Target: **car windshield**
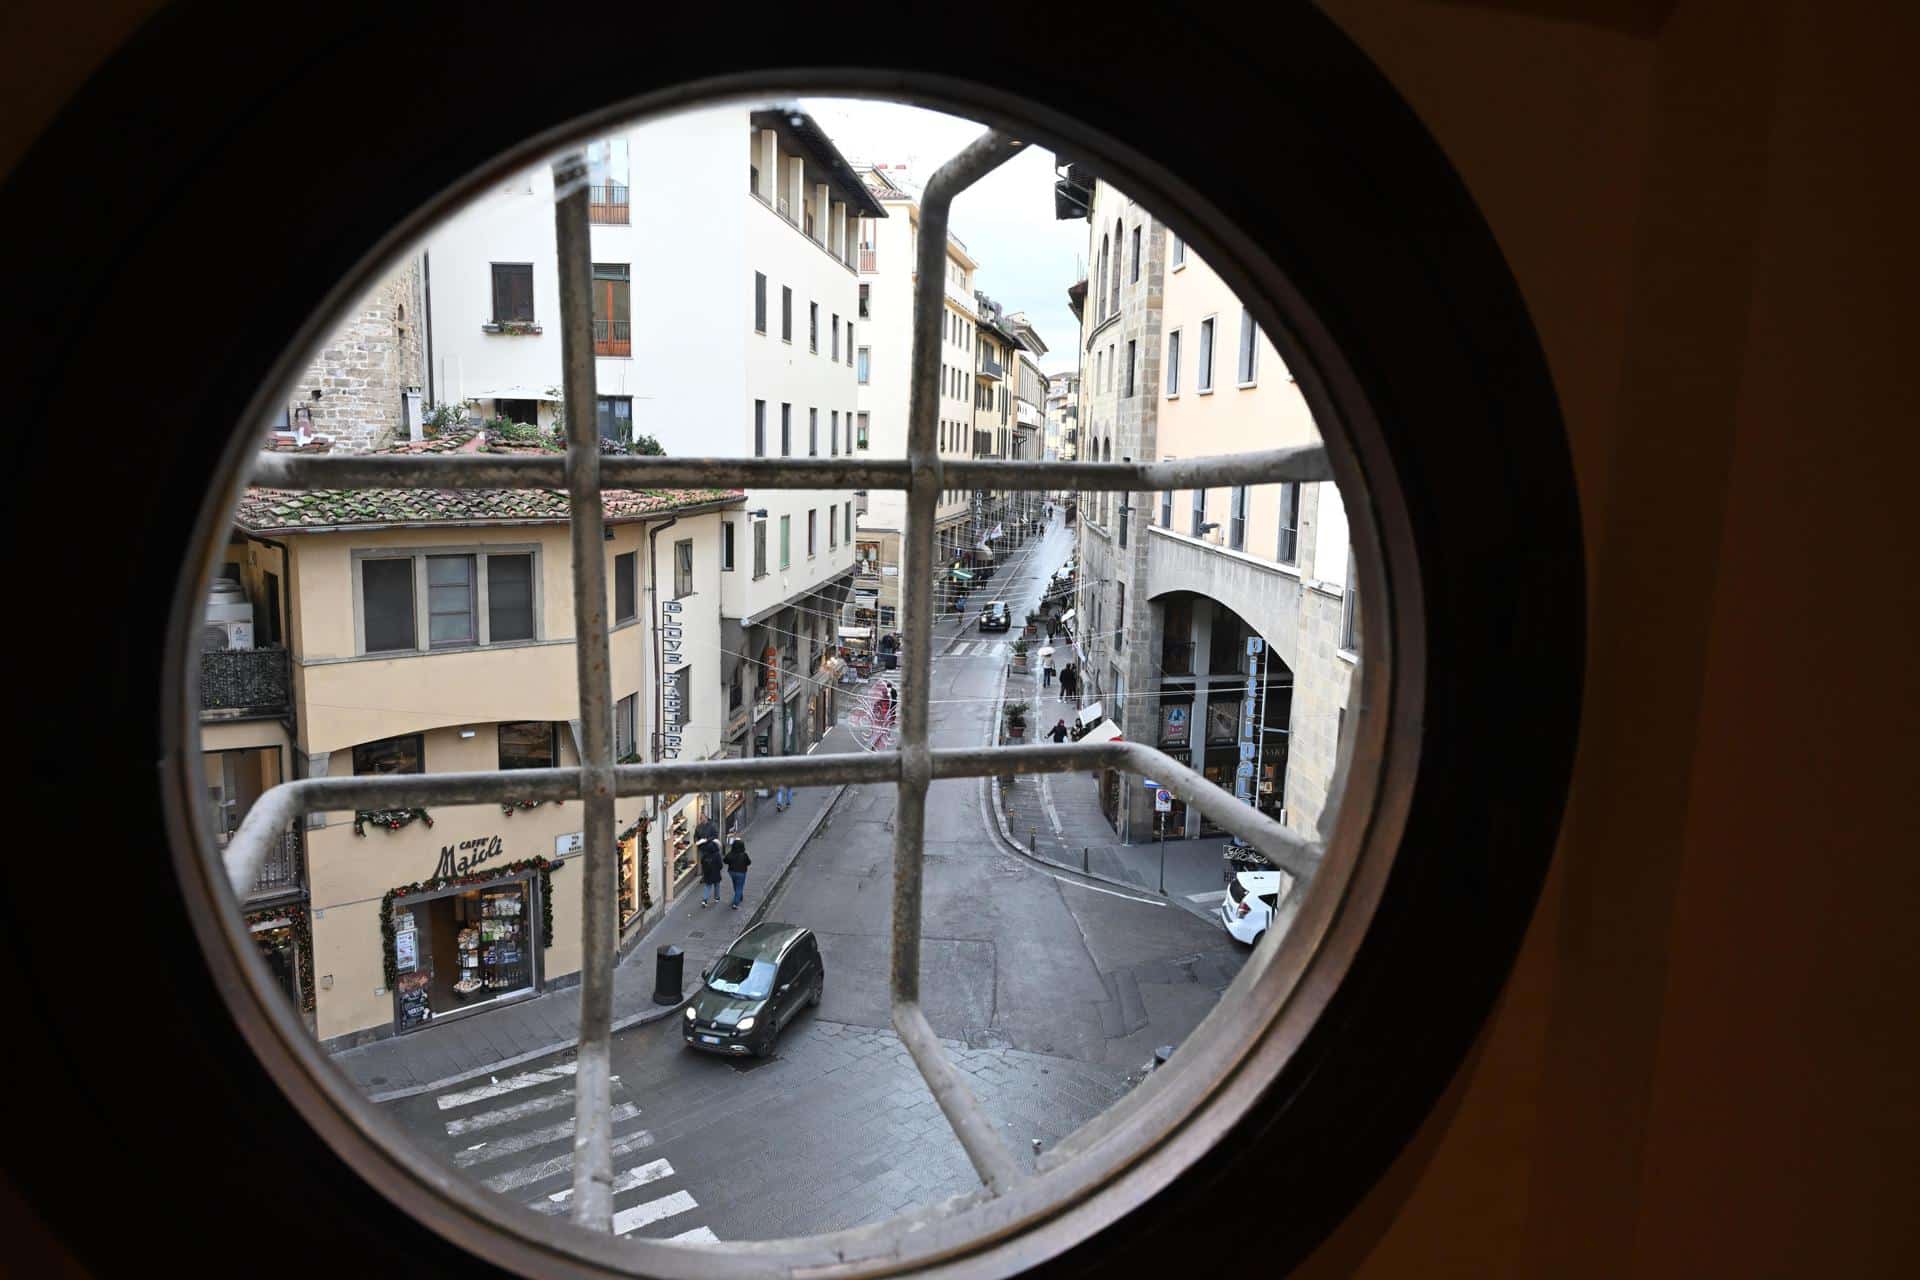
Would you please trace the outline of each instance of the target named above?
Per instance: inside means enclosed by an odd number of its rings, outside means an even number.
[[[717,992],[748,999],[764,999],[771,991],[776,969],[771,962],[729,954],[721,957],[707,981],[708,988]]]

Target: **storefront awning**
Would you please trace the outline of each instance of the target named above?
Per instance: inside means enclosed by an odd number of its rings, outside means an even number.
[[[839,629],[839,636],[843,639],[870,639],[873,634],[873,629],[869,627],[850,627],[844,626]]]
[[[1091,743],[1099,743],[1122,740],[1122,731],[1111,719],[1102,719],[1098,724],[1079,741]]]
[[[555,388],[542,389],[522,386],[507,386],[472,392],[467,399],[526,400],[560,402],[562,398]]]
[[[974,575],[966,570],[955,569],[951,571],[953,579],[964,581],[971,581]]]
[[[1059,621],[1063,625],[1071,624],[1077,614],[1075,610],[1069,609],[1062,614]]]

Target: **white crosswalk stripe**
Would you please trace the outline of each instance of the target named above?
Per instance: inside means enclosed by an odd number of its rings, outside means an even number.
[[[443,1095],[435,1099],[439,1109],[445,1110],[496,1097],[512,1092],[561,1079],[577,1072],[577,1063],[566,1063],[551,1068],[525,1073],[472,1089]]]
[[[501,1108],[447,1121],[445,1127],[449,1136],[457,1136],[494,1127],[570,1104],[575,1096],[572,1088],[565,1088],[554,1093]],[[619,1075],[609,1077],[613,1092],[617,1094],[620,1090]]]
[[[457,1168],[465,1168],[574,1136],[575,1118],[570,1118],[561,1123],[482,1143],[455,1153],[451,1161]],[[640,1115],[640,1108],[631,1102],[613,1107],[609,1117],[615,1124]]]
[[[482,1180],[482,1185],[496,1192],[504,1193],[528,1186],[558,1175],[571,1173],[572,1155],[570,1150],[564,1153]],[[653,1146],[654,1138],[650,1131],[640,1130],[615,1138],[610,1148],[610,1155],[616,1158]]]
[[[611,1194],[618,1194],[672,1175],[673,1171],[670,1161],[659,1159],[626,1171],[616,1176],[611,1186]],[[530,1204],[529,1207],[545,1213],[560,1213],[566,1210],[574,1191],[569,1187]]]
[[[616,1235],[625,1235],[655,1222],[698,1208],[697,1203],[689,1193],[684,1190],[616,1212],[612,1219],[612,1232]]]
[[[710,1228],[702,1226],[665,1238],[669,1242],[690,1244],[695,1243],[718,1243],[719,1239]]]

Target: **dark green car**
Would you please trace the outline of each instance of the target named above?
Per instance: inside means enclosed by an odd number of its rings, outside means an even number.
[[[723,1054],[763,1056],[770,1052],[781,1029],[793,1019],[803,1005],[818,1006],[824,987],[824,967],[815,936],[807,928],[763,921],[739,937],[717,961],[702,974],[702,986],[687,1007],[682,1023],[687,1047]]]

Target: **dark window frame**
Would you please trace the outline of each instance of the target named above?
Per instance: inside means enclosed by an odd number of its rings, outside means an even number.
[[[519,721],[515,722],[499,722],[496,726],[498,769],[505,770],[559,767],[560,756],[558,724],[548,721]],[[509,729],[517,730],[527,726],[537,726],[543,729],[547,750],[545,758],[520,754],[518,747],[514,747],[514,753],[510,758],[507,737]],[[510,759],[524,763],[509,763]]]
[[[492,262],[491,267],[491,293],[493,309],[492,324],[531,323],[535,321],[533,270],[534,264],[530,262]]]
[[[352,761],[354,776],[359,777],[425,773],[424,734],[415,732],[354,745],[352,749]],[[404,755],[399,755],[399,749],[406,744],[411,744],[412,767],[378,768],[379,760],[386,757],[390,748],[404,762]]]

